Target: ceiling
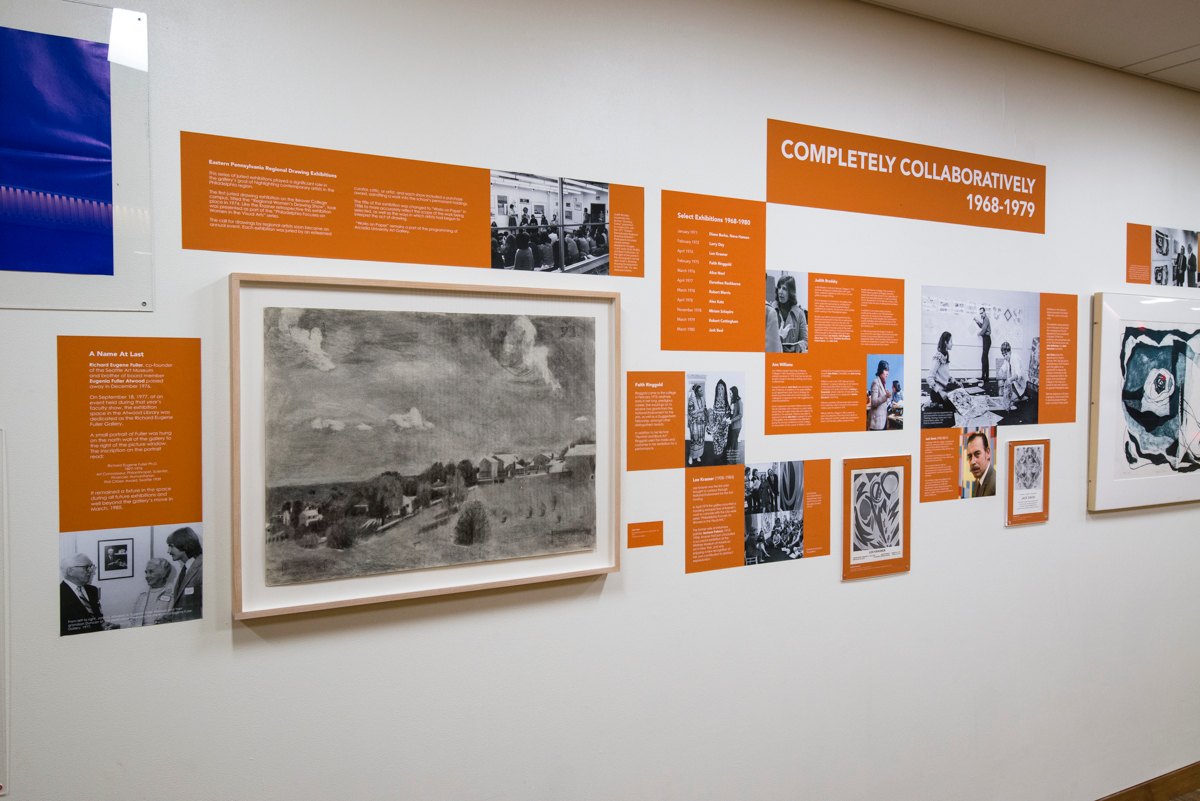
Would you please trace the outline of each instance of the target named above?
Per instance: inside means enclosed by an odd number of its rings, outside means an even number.
[[[1113,0],[1011,0],[1002,3],[991,0],[896,0],[889,2],[864,1],[873,4],[1185,88],[1200,92],[1200,8],[1195,0],[1150,0],[1141,4]]]

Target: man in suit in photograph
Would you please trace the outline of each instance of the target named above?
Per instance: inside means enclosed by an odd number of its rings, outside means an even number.
[[[996,479],[987,433],[977,431],[970,434],[967,439],[966,452],[970,470],[974,478],[970,490],[970,497],[994,496],[996,489]]]
[[[94,562],[84,554],[76,554],[64,559],[60,565],[63,579],[60,585],[60,636],[100,631],[107,629],[100,603],[100,590],[90,583],[95,573]]]
[[[172,614],[162,622],[198,619],[202,618],[202,549],[199,537],[191,527],[183,527],[172,532],[167,539],[168,552],[171,558],[180,563],[178,579],[175,584]]]

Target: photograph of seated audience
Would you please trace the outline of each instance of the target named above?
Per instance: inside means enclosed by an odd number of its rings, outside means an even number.
[[[801,460],[746,465],[744,469],[744,534],[745,564],[749,565],[798,559],[803,557],[804,531],[804,464]]]
[[[607,275],[609,268],[609,184],[502,171],[491,171],[491,268],[498,269]]]

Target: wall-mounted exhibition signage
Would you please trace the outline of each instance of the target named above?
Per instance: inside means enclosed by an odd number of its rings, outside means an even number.
[[[899,429],[903,427],[904,327],[904,282],[900,279],[778,271],[767,271],[764,322],[766,358],[766,403],[765,434],[776,434]]]
[[[850,459],[843,461],[843,581],[909,571],[911,559],[911,456],[902,456]]]
[[[1010,441],[1008,445],[1008,482],[1006,512],[1006,527],[1047,522],[1049,518],[1050,458],[1050,439]]]
[[[996,495],[997,450],[995,440],[995,426],[1075,422],[1076,401],[1078,297],[1074,295],[939,287],[922,287],[921,424],[921,502]]]
[[[167,521],[201,519],[200,341],[196,339],[64,336],[58,337],[59,492],[61,532],[157,524]]]
[[[76,3],[39,3],[55,10],[32,31],[0,26],[0,308],[153,311],[153,271],[150,200],[147,45],[148,20],[144,13]]]
[[[826,460],[784,461],[700,468],[686,472],[685,521],[685,568],[688,573],[772,562],[784,562],[830,554],[830,461]]]
[[[767,202],[1036,233],[1045,233],[1045,166],[994,157],[776,120],[767,121]]]
[[[60,636],[199,619],[203,612],[203,557],[201,511],[200,341],[196,339],[64,336],[58,338],[60,557]]]
[[[760,305],[765,277],[765,204],[761,202],[670,191],[662,191],[662,230],[661,349],[748,352],[761,350],[763,339]]]
[[[0,244],[0,270],[112,276],[113,272],[113,176],[110,69],[107,44],[0,27],[0,153]]]
[[[1197,232],[1192,230],[1129,223],[1127,229],[1126,282],[1134,284],[1196,288],[1200,285],[1200,275],[1198,275]]]
[[[181,132],[182,234],[184,248],[206,250],[521,270],[639,277],[644,274],[643,188],[556,176],[544,176]]]

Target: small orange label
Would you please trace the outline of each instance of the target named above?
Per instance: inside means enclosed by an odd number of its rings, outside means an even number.
[[[1036,233],[1045,232],[1045,166],[895,140],[769,119],[767,123],[767,202]]]
[[[627,372],[628,421],[626,426],[627,440],[627,469],[631,471],[673,468],[683,466],[685,459],[684,435],[685,425],[684,372]]]
[[[200,339],[62,336],[58,337],[59,498],[60,532],[118,528],[202,519],[201,488]]]
[[[686,520],[685,553],[685,572],[690,573],[741,566],[745,563],[744,538],[744,483],[742,466],[718,466],[688,469],[685,474],[686,488],[685,515]]]
[[[1152,284],[1151,249],[1151,238],[1152,234],[1150,226],[1128,223],[1127,228],[1127,252],[1126,279],[1127,283]]]
[[[920,499],[921,503],[959,499],[960,495],[959,468],[961,460],[961,430],[956,428],[947,429],[923,429],[921,433],[921,458]]]
[[[628,523],[628,537],[627,548],[633,548],[663,546],[664,521],[652,521],[648,522]]]
[[[762,352],[765,333],[762,305],[765,283],[765,202],[666,191],[662,193],[662,235],[661,346],[663,350],[730,351]]]

